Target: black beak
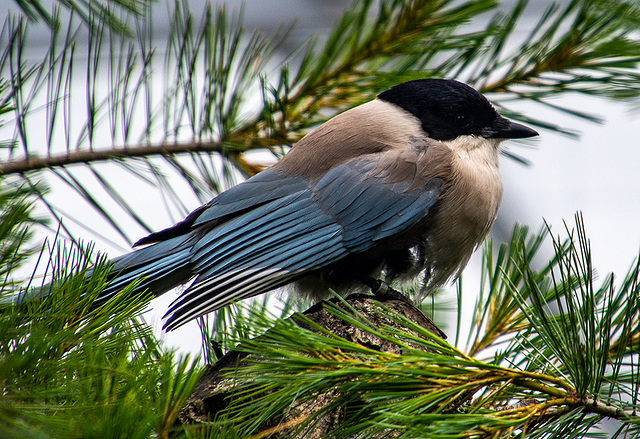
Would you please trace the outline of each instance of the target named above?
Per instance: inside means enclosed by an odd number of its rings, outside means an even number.
[[[536,131],[526,126],[501,117],[496,120],[492,127],[487,130],[484,137],[498,139],[513,139],[534,137],[540,135]]]

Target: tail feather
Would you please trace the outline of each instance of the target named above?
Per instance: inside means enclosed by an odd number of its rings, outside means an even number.
[[[133,293],[151,292],[155,297],[162,294],[178,285],[188,282],[193,276],[193,265],[191,261],[192,236],[180,236],[132,252],[112,260],[112,277],[103,292],[98,298],[96,302],[103,302],[134,281],[142,277],[143,279],[137,286]]]
[[[146,291],[151,292],[155,297],[171,289],[192,279],[193,275],[193,264],[191,260],[191,255],[194,236],[181,236],[140,249],[111,260],[112,266],[107,285],[95,300],[95,305],[98,306],[129,285],[136,280],[142,278],[142,280],[133,291],[133,294],[139,294]],[[34,287],[14,295],[0,297],[0,303],[7,303],[22,304],[49,296],[52,291],[52,284],[48,283],[39,287]],[[86,277],[92,277],[93,269],[89,269]]]

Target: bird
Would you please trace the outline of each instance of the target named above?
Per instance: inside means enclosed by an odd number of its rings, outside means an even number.
[[[184,283],[188,285],[165,314],[164,330],[172,330],[196,318],[237,301],[287,286],[290,292],[319,300],[327,296],[329,288],[341,294],[369,288],[387,292],[391,283],[419,278],[427,293],[458,277],[471,255],[488,234],[497,215],[503,190],[499,169],[499,146],[504,140],[537,137],[537,131],[501,116],[485,96],[470,86],[453,79],[426,78],[400,83],[379,94],[375,99],[337,115],[311,131],[290,149],[277,164],[225,191],[189,214],[183,221],[139,240],[131,253],[112,259],[112,277],[97,301],[109,299],[133,281],[142,278],[135,291],[160,295]]]

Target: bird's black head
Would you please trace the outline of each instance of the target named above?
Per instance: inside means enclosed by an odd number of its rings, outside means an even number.
[[[522,138],[535,136],[539,134],[528,127],[510,121],[500,116],[487,99],[473,88],[463,83],[448,79],[420,79],[399,84],[380,94],[378,98],[397,105],[420,119],[423,129],[431,138],[442,141],[451,140],[462,135],[474,135],[489,138]]]

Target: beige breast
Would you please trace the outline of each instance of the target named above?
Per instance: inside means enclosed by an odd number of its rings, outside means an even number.
[[[431,224],[427,240],[428,252],[431,256],[435,269],[430,282],[434,284],[442,284],[449,278],[458,274],[459,270],[465,266],[471,254],[487,235],[496,217],[500,204],[503,189],[498,167],[498,149],[499,141],[470,136],[464,136],[445,143],[452,152],[451,177]]]

